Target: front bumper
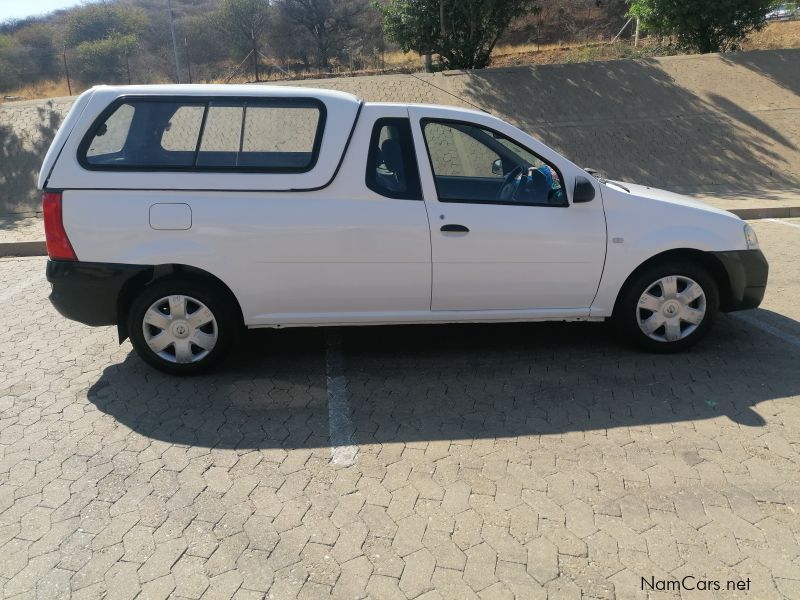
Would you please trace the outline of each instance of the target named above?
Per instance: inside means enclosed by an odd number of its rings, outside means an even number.
[[[59,313],[69,319],[93,326],[114,325],[118,323],[121,292],[126,285],[138,276],[143,276],[153,269],[149,266],[106,263],[97,263],[50,260],[47,264],[46,275],[52,286],[50,301]]]
[[[760,249],[748,250],[716,252],[711,253],[720,261],[727,273],[730,285],[727,293],[720,298],[721,310],[727,312],[754,308],[758,307],[763,299],[768,278],[769,264]]]

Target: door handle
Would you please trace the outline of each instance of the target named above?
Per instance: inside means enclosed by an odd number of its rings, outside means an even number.
[[[440,229],[441,232],[466,233],[467,233],[471,230],[465,226],[458,224],[445,224]]]

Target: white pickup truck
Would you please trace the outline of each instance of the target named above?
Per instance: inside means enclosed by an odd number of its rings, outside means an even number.
[[[668,192],[596,178],[524,132],[490,114],[453,107],[363,102],[348,93],[277,86],[171,86],[93,87],[76,101],[45,158],[40,176],[49,258],[47,269],[52,303],[64,316],[91,325],[117,325],[121,341],[128,337],[143,360],[167,372],[182,374],[205,370],[229,349],[241,328],[405,323],[614,320],[633,341],[654,352],[688,348],[705,334],[718,312],[758,307],[764,293],[769,269],[753,230],[736,216]]]

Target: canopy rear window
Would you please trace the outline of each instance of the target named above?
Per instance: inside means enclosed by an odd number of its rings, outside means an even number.
[[[313,98],[271,99],[249,98],[149,98],[122,98],[111,105],[92,126],[78,150],[80,164],[89,170],[188,171],[305,172],[312,169],[318,157],[325,117],[324,104]]]

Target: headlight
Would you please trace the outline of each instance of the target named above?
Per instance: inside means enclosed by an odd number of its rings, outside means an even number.
[[[757,236],[754,230],[750,224],[746,223],[744,226],[744,234],[747,248],[752,250],[753,249],[759,249],[759,244]]]

